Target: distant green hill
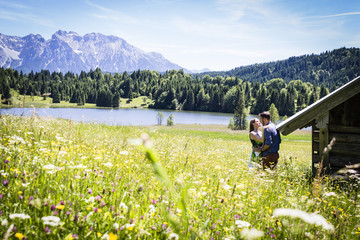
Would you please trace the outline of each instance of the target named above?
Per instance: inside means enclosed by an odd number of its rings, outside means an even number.
[[[252,82],[264,82],[276,78],[283,78],[287,83],[293,80],[301,80],[304,82],[308,82],[319,85],[323,84],[329,88],[333,89],[338,87],[360,75],[360,48],[341,48],[331,51],[327,51],[318,55],[313,54],[296,57],[290,57],[289,59],[272,62],[239,67],[228,71],[214,72],[207,72],[199,74],[201,78],[205,75],[208,75],[212,77],[219,76],[227,77],[228,76],[235,77]]]

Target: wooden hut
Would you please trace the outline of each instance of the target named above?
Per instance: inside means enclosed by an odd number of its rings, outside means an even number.
[[[277,128],[283,135],[287,135],[299,128],[312,127],[312,165],[313,173],[315,174],[321,161],[323,161],[323,170],[327,173],[332,173],[348,165],[360,163],[360,76],[351,81],[304,109],[286,120],[278,124]]]

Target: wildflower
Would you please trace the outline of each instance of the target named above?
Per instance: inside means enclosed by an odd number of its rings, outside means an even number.
[[[50,210],[53,211],[57,208],[56,207],[55,205],[51,205]]]
[[[336,197],[337,196],[336,193],[332,192],[327,192],[322,195],[326,198],[332,196]]]
[[[45,216],[47,217],[42,217],[41,220],[44,221],[44,225],[57,226],[60,224],[60,218],[55,216]]]
[[[65,208],[65,206],[63,205],[58,205],[57,204],[56,209],[61,210]]]
[[[109,240],[117,240],[118,238],[118,236],[112,233],[109,233]]]
[[[235,222],[235,226],[236,224],[238,228],[246,228],[250,226],[250,223],[249,223],[245,221],[240,220],[236,220]]]
[[[16,233],[15,236],[15,237],[19,239],[23,239],[24,237],[24,235],[20,233]]]
[[[25,219],[29,219],[30,217],[31,216],[21,213],[19,214],[17,213],[13,214],[10,214],[9,218],[12,219],[16,218]]]
[[[85,202],[88,203],[92,203],[96,200],[95,199],[92,195],[91,197],[88,198],[90,199],[85,199]]]
[[[90,187],[88,190],[89,195],[90,194],[92,194],[92,189]]]
[[[95,200],[99,202],[101,199],[101,195],[100,197],[99,195],[95,197]]]
[[[9,220],[5,219],[1,222],[1,226],[5,226],[4,227],[8,225],[8,221]]]
[[[119,206],[120,210],[125,212],[125,214],[128,210],[128,207],[124,204],[126,203],[121,202]]]
[[[103,163],[104,166],[111,168],[113,165],[111,162],[106,162],[108,163]]]
[[[250,229],[245,229],[240,233],[243,238],[251,240],[253,239],[257,239],[261,238],[264,234],[264,232],[256,229],[254,228]]]
[[[2,182],[5,187],[7,187],[9,185],[9,181],[7,180],[3,180]]]
[[[177,240],[179,239],[179,236],[175,233],[171,233],[168,238],[168,239],[172,239]]]
[[[120,151],[120,154],[123,155],[128,155],[129,153],[128,152],[124,150],[125,151]]]
[[[119,228],[119,224],[118,223],[114,223],[113,226],[116,230],[117,229]]]
[[[331,224],[327,223],[326,219],[322,216],[318,214],[314,213],[309,214],[303,211],[294,209],[287,209],[281,208],[283,209],[275,209],[273,214],[275,217],[280,216],[287,216],[295,218],[299,218],[306,222],[310,224],[315,224],[321,226],[326,230],[333,232],[335,227]]]
[[[46,234],[50,234],[51,233],[51,229],[50,228],[46,226],[44,230]]]
[[[125,224],[125,228],[129,230],[130,231],[132,231],[134,229],[135,225],[136,224]]]
[[[99,232],[97,232],[97,237],[101,237],[103,235]]]
[[[109,240],[109,236],[106,232],[102,237],[101,240]]]
[[[43,170],[55,170],[57,167],[54,165],[44,165],[43,168]]]
[[[72,237],[74,239],[78,239],[78,235],[77,234],[73,234]]]

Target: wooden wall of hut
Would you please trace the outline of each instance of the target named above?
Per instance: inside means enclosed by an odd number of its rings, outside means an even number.
[[[313,123],[312,135],[313,147],[313,172],[316,173],[318,166],[323,158],[323,166],[328,173],[332,173],[348,165],[360,163],[360,92],[358,94],[334,108],[329,111],[327,116],[322,116]],[[324,154],[323,150],[332,139],[335,140],[328,154]],[[325,125],[321,122],[325,120]],[[326,118],[328,118],[328,122],[326,122]]]

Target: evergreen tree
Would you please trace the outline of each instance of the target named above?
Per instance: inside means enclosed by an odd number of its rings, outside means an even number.
[[[239,99],[237,105],[235,109],[234,116],[234,128],[237,129],[246,129],[247,125],[246,117],[247,117],[246,111],[245,108],[245,104],[244,95],[242,91],[240,89],[239,94]]]
[[[278,122],[280,117],[279,116],[278,110],[277,109],[274,103],[272,103],[270,107],[269,112],[271,116],[271,120],[274,124],[278,124],[276,123]]]
[[[59,87],[55,86],[52,91],[51,96],[53,104],[54,103],[60,103],[60,96],[61,98],[59,91],[58,92],[58,88]]]

